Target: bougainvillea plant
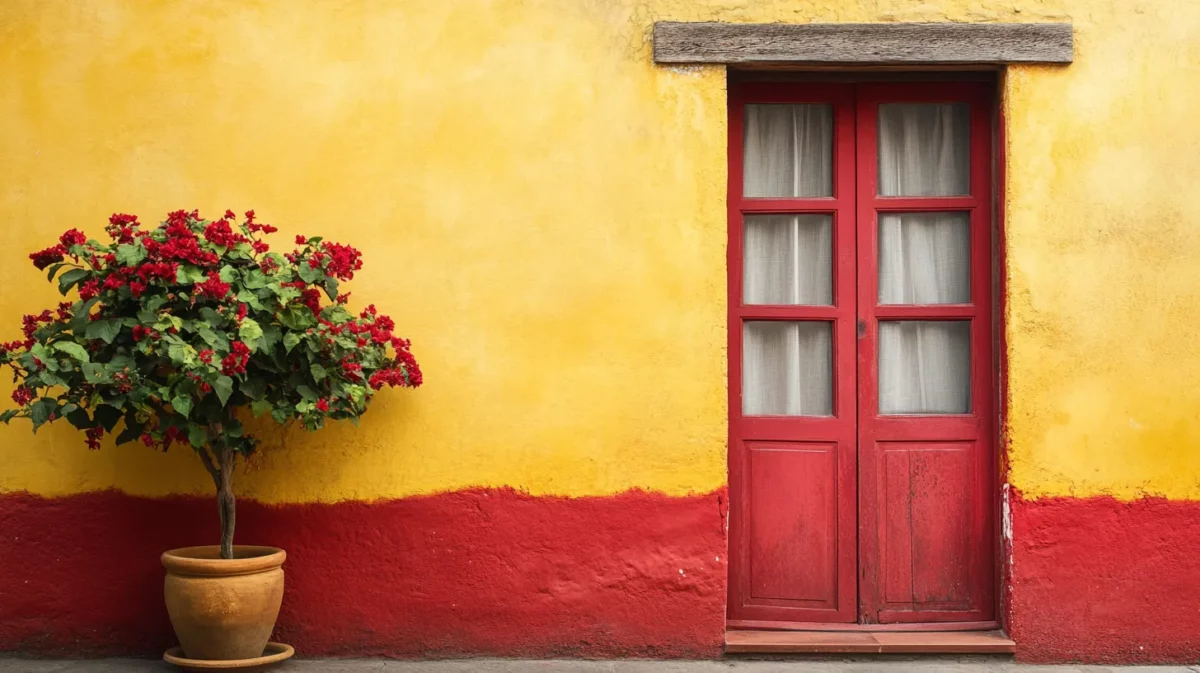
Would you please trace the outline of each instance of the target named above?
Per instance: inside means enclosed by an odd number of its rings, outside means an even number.
[[[298,422],[311,431],[322,427],[327,419],[356,421],[382,386],[417,387],[423,378],[408,341],[394,335],[394,322],[371,306],[355,315],[339,287],[362,267],[360,251],[345,245],[299,235],[289,253],[270,252],[264,237],[277,229],[256,221],[252,210],[239,221],[232,211],[213,221],[180,209],[157,226],[143,228],[135,215],[113,214],[105,230],[111,242],[99,243],[73,228],[62,235],[57,245],[29,255],[37,269],[45,271],[64,296],[76,293],[78,298],[23,319],[24,340],[0,344],[0,365],[12,366],[17,386],[11,397],[20,407],[2,412],[0,419],[30,418],[35,433],[44,423],[64,419],[85,433],[88,448],[98,449],[105,434],[115,434],[115,444],[137,442],[166,451],[173,443],[192,447],[216,485],[221,525],[221,557],[232,558],[235,511],[232,478],[236,460],[255,451],[256,441],[242,425],[247,416],[269,416],[279,423]]]

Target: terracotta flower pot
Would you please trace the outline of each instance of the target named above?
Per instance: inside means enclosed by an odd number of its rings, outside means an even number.
[[[234,545],[234,559],[221,559],[218,546],[202,546],[177,549],[162,553],[161,560],[167,572],[164,585],[165,600],[169,615],[183,652],[189,659],[208,660],[235,660],[256,658],[263,655],[277,618],[284,590],[284,573],[281,567],[286,557],[284,550],[272,547]]]

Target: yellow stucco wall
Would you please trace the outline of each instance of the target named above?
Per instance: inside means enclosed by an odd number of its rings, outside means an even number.
[[[1028,496],[1108,493],[1200,497],[1200,438],[1196,429],[1200,350],[1192,346],[1190,322],[1200,303],[1200,211],[1188,194],[1200,178],[1200,96],[1186,87],[1200,75],[1200,5],[1171,1],[1051,0],[976,1],[826,0],[513,0],[246,2],[7,0],[0,9],[0,325],[15,339],[21,316],[58,300],[24,256],[72,225],[97,234],[108,213],[124,210],[150,219],[173,208],[256,210],[286,234],[320,232],[366,249],[366,268],[353,284],[356,301],[373,301],[394,314],[426,369],[426,387],[382,394],[361,427],[275,434],[238,490],[268,502],[393,497],[478,486],[508,485],[537,494],[609,494],[635,488],[679,494],[717,489],[726,482],[725,245],[725,70],[720,67],[661,68],[651,64],[649,30],[655,20],[803,21],[1074,21],[1078,61],[1068,68],[1016,67],[1004,81],[1009,125],[1007,210],[1011,481]],[[186,449],[163,455],[132,445],[89,453],[70,427],[50,427],[33,439],[24,424],[0,429],[0,489],[59,494],[112,487],[140,495],[208,491],[207,478]]]

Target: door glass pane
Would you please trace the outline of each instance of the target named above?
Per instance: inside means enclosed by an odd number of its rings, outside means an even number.
[[[879,405],[881,414],[960,414],[970,412],[970,321],[880,321],[879,326]]]
[[[826,416],[832,415],[833,386],[832,377],[832,323],[823,322],[746,321],[743,330],[743,379],[742,402],[744,415]]]
[[[803,305],[832,305],[832,216],[827,214],[800,214],[796,215],[747,215],[744,219],[743,272],[743,303],[748,304]]]
[[[879,193],[883,196],[944,196],[969,194],[969,107],[964,103],[940,104],[883,104],[879,106],[878,135]]]
[[[970,249],[969,214],[964,212],[936,212],[932,213],[882,213],[879,218],[879,238],[878,298],[880,304],[958,304],[970,302]]]
[[[793,105],[770,104],[766,105],[746,105],[744,111],[744,141],[743,192],[745,197],[817,197],[832,196],[832,109],[830,105],[808,104]]]

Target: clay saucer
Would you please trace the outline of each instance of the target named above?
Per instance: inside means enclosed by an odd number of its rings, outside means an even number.
[[[163,655],[163,659],[168,663],[178,666],[189,672],[202,672],[218,670],[242,673],[251,673],[265,670],[272,665],[285,660],[293,656],[296,650],[290,645],[269,641],[262,656],[254,658],[235,660],[204,660],[190,659],[183,656],[182,649],[178,646],[170,649]]]

